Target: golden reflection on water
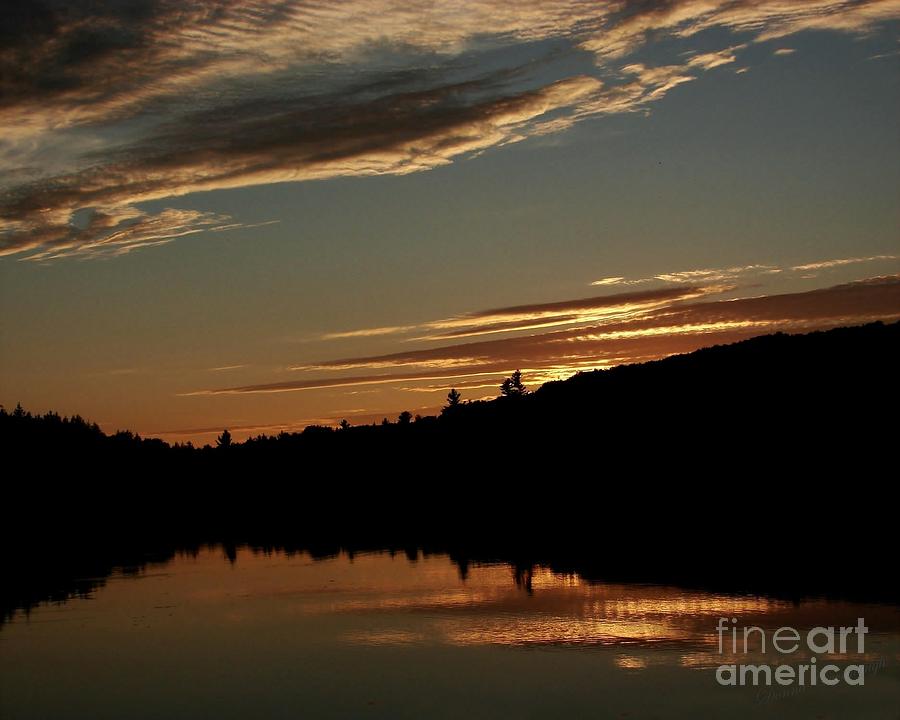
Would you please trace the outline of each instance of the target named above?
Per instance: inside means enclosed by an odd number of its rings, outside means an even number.
[[[471,567],[464,582],[446,557],[428,557],[412,563],[385,555],[367,555],[354,558],[357,574],[366,577],[371,570],[379,569],[377,585],[355,586],[328,578],[328,596],[307,598],[301,611],[307,614],[346,614],[372,617],[402,615],[418,617],[410,622],[427,624],[428,632],[373,629],[346,633],[340,640],[351,643],[387,645],[427,642],[455,645],[577,645],[704,646],[717,642],[713,630],[719,616],[764,615],[789,604],[771,599],[717,595],[653,586],[586,583],[574,575],[559,575],[546,568],[535,568],[530,574],[527,591],[508,567],[493,565]],[[336,560],[321,564],[316,571],[327,571]]]
[[[763,615],[789,604],[765,598],[717,595],[652,586],[605,584],[590,584],[571,574],[556,574],[546,568],[534,568],[528,579],[528,591],[515,582],[514,574],[507,566],[491,565],[470,567],[465,582],[459,579],[457,571],[444,557],[426,557],[414,564],[384,555],[366,555],[352,561],[362,575],[379,567],[377,588],[367,589],[331,582],[329,596],[305,602],[303,612],[313,614],[391,615],[399,613],[420,617],[413,622],[428,624],[428,632],[373,629],[348,632],[340,640],[369,646],[426,642],[456,645],[494,645],[517,646],[540,645],[675,646],[703,647],[716,642],[713,630],[719,616]]]
[[[855,619],[857,608],[819,601],[800,604],[763,597],[735,596],[661,586],[586,582],[574,574],[557,574],[542,566],[519,574],[506,565],[469,565],[464,577],[447,556],[408,556],[374,553],[315,560],[306,554],[239,550],[235,562],[225,563],[220,550],[211,548],[181,556],[166,566],[141,573],[134,579],[113,576],[105,587],[94,593],[91,609],[112,616],[128,612],[160,622],[217,622],[230,626],[259,624],[262,618],[286,627],[327,617],[342,625],[332,638],[340,644],[366,646],[446,645],[451,646],[596,646],[626,650],[614,662],[621,669],[641,670],[660,660],[687,668],[701,668],[721,664],[734,655],[718,653],[717,619],[741,617],[741,624],[768,627],[833,624],[836,616]],[[40,622],[52,610],[45,608],[32,612],[31,621]],[[898,614],[892,609],[885,615],[896,629]],[[156,592],[157,602],[145,607]],[[82,606],[69,604],[69,612]]]
[[[146,707],[145,717],[289,717],[280,710],[302,707],[309,717],[430,717],[441,708],[447,717],[504,717],[525,696],[515,715],[561,717],[560,704],[572,707],[572,717],[592,717],[602,707],[609,717],[696,716],[697,703],[715,705],[709,717],[769,717],[769,708],[752,703],[753,695],[718,692],[713,667],[759,656],[757,647],[745,656],[718,652],[716,626],[722,616],[767,629],[853,624],[862,615],[872,630],[862,662],[877,663],[862,695],[846,687],[846,702],[879,709],[895,697],[900,649],[900,610],[883,606],[741,597],[661,586],[590,582],[543,568],[522,572],[500,564],[457,566],[445,555],[361,554],[316,560],[304,553],[254,552],[243,548],[225,557],[221,549],[209,548],[149,567],[135,576],[115,575],[87,598],[39,607],[3,626],[0,691],[11,718],[135,717],[134,707]],[[792,701],[810,709],[809,718],[851,716],[831,713],[833,694],[806,694]],[[770,654],[763,662],[781,662]]]
[[[624,655],[619,655],[614,661],[616,666],[622,669],[626,669],[635,670],[644,669],[648,666],[648,662],[646,658]]]

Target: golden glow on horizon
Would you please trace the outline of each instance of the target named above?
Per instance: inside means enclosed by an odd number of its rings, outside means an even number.
[[[221,422],[240,438],[261,432],[297,431],[308,424],[337,425],[342,419],[364,424],[398,416],[402,408],[423,416],[438,413],[450,388],[456,386],[468,401],[495,397],[501,380],[516,368],[522,370],[526,385],[533,390],[548,381],[563,380],[577,372],[614,367],[619,364],[649,361],[715,344],[727,343],[775,331],[802,332],[839,326],[900,319],[900,275],[889,275],[832,287],[785,295],[759,294],[713,299],[705,298],[721,288],[685,288],[692,300],[685,300],[685,293],[665,288],[646,291],[644,304],[629,317],[614,314],[625,305],[616,295],[488,311],[459,316],[454,322],[486,322],[488,327],[509,317],[516,318],[572,314],[595,320],[583,325],[507,334],[499,338],[433,347],[416,347],[400,353],[294,365],[275,382],[193,390],[178,394],[184,398],[277,396],[300,392],[319,393],[334,399],[320,413],[288,417],[280,422]],[[173,438],[208,438],[218,434],[211,424],[196,425],[196,431],[175,427],[156,433]],[[255,370],[237,363],[222,367],[251,380]],[[352,369],[393,370],[379,374],[348,374]],[[359,393],[374,394],[374,401],[345,400]],[[287,373],[314,373],[313,377],[293,379]],[[823,266],[843,267],[852,263],[822,261]]]

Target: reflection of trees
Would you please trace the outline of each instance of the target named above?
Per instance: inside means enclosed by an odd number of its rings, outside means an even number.
[[[686,565],[682,556],[677,564],[644,564],[637,573],[631,568],[638,556],[625,554],[617,564],[615,556],[596,552],[602,543],[585,541],[580,545],[563,548],[550,544],[531,560],[514,542],[503,541],[508,550],[498,550],[497,539],[474,543],[468,540],[464,549],[447,545],[380,542],[290,541],[283,535],[276,538],[262,533],[257,536],[211,543],[190,540],[161,546],[148,538],[144,543],[132,542],[120,549],[112,541],[88,554],[63,541],[52,547],[46,544],[29,548],[22,546],[15,563],[4,569],[6,582],[0,587],[0,625],[11,620],[17,611],[27,612],[44,602],[63,602],[74,597],[88,597],[105,585],[107,578],[115,572],[136,575],[171,562],[176,555],[197,556],[203,548],[220,548],[225,561],[239,564],[241,552],[282,553],[289,558],[303,553],[316,561],[333,559],[343,552],[350,561],[359,553],[386,552],[416,563],[422,557],[445,557],[456,565],[461,582],[467,579],[472,565],[508,565],[512,582],[523,591],[532,594],[535,568],[540,567],[561,575],[576,576],[585,582],[636,582],[678,585],[746,597],[748,592],[796,600],[804,596],[823,596],[900,604],[900,594],[893,576],[872,572],[872,566],[884,566],[880,558],[874,556],[867,568],[869,584],[850,587],[834,572],[819,572],[816,576],[803,575],[795,565],[779,566],[768,556],[756,575],[750,570],[732,577],[711,573],[708,553],[697,555],[698,565]]]
[[[512,568],[514,581],[517,587],[526,590],[530,595],[533,591],[532,589],[533,567],[530,565],[526,565],[514,564]]]

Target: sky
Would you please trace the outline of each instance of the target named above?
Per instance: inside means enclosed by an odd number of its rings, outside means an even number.
[[[467,1],[209,2],[51,0],[15,4],[0,31],[0,404],[88,417],[109,432],[126,428],[173,442],[209,442],[226,427],[238,438],[348,420],[353,424],[439,410],[451,386],[470,399],[495,396],[501,379],[519,367],[529,387],[583,370],[646,360],[775,331],[798,332],[900,317],[900,0]]]

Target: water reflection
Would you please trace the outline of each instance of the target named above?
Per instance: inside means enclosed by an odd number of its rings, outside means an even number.
[[[547,694],[519,707],[524,714],[551,716],[560,703],[576,715],[604,704],[618,712],[691,716],[698,702],[733,716],[764,716],[743,690],[715,686],[712,669],[723,663],[766,659],[755,645],[745,655],[719,654],[715,627],[722,616],[767,629],[853,624],[862,616],[873,631],[860,661],[881,661],[885,665],[865,688],[829,688],[829,697],[809,692],[784,707],[828,717],[836,696],[867,707],[875,718],[897,698],[900,657],[900,611],[893,606],[820,601],[792,602],[771,598],[728,595],[660,586],[586,582],[574,574],[557,574],[545,568],[516,569],[507,565],[469,564],[463,575],[447,555],[369,553],[318,560],[306,553],[263,552],[230,546],[185,553],[132,575],[117,573],[84,597],[36,608],[27,617],[19,613],[1,632],[3,712],[11,717],[294,717],[301,706],[312,716],[335,717],[378,716],[496,716],[521,703],[516,693],[528,688]],[[664,686],[670,697],[651,697]]]

